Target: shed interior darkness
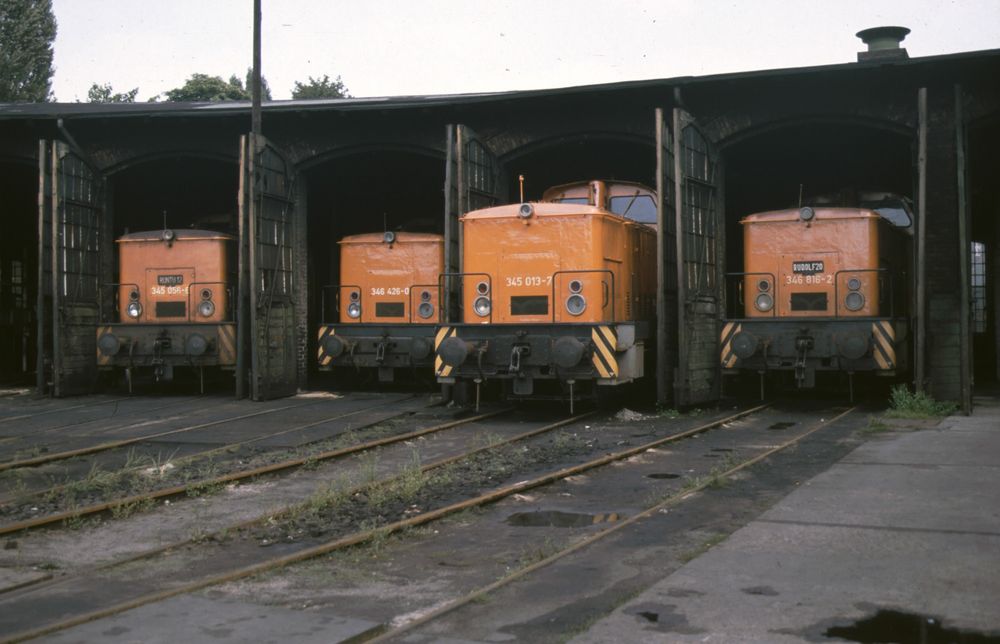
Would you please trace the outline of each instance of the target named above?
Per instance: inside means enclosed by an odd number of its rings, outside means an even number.
[[[656,161],[654,146],[650,143],[600,138],[581,137],[573,139],[550,142],[516,151],[505,158],[501,179],[505,185],[507,195],[501,194],[501,199],[510,202],[519,201],[519,175],[525,176],[525,199],[529,201],[540,199],[543,192],[550,187],[571,182],[597,179],[634,181],[655,188]]]
[[[978,259],[982,265],[977,268],[983,273],[981,282],[976,278],[977,270],[975,253],[970,256],[973,265],[970,272],[973,300],[973,316],[975,316],[977,296],[983,298],[980,324],[973,319],[972,350],[973,368],[976,384],[994,383],[1000,380],[1000,352],[998,348],[1000,330],[997,323],[1000,316],[1000,234],[1000,185],[997,180],[1000,175],[1000,118],[994,118],[989,122],[970,128],[968,136],[969,202],[971,217],[971,241],[982,245],[983,254]]]
[[[199,228],[234,234],[238,232],[238,208],[239,168],[237,164],[219,160],[191,157],[172,157],[141,162],[127,167],[111,175],[111,204],[113,204],[114,234],[116,238],[127,232],[136,232],[161,229],[165,227],[174,229]]]
[[[4,233],[0,236],[0,382],[8,383],[27,384],[35,368],[36,343],[35,312],[37,290],[38,170],[34,165],[4,162],[0,164],[0,224]]]

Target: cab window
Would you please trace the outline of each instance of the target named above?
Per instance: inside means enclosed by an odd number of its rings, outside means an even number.
[[[639,223],[648,224],[657,224],[657,208],[652,196],[645,194],[633,195],[611,196],[608,208],[614,213]]]

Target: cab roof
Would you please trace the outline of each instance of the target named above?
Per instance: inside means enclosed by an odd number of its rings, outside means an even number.
[[[427,233],[405,232],[395,232],[395,239],[393,243],[436,242],[443,243],[443,235],[432,233]],[[346,236],[337,243],[341,244],[364,244],[383,243],[385,233],[380,232],[376,233],[365,233]]]
[[[881,218],[878,213],[868,209],[839,207],[825,208],[813,207],[815,215],[813,220],[826,220],[868,218]],[[754,223],[800,221],[800,208],[792,208],[752,214],[743,218],[740,223]]]
[[[118,243],[145,241],[164,241],[164,234],[167,230],[171,230],[174,235],[173,241],[186,240],[209,240],[213,239],[226,240],[234,240],[235,236],[215,231],[196,229],[167,229],[165,230],[158,230],[129,233],[123,235],[116,240]]]

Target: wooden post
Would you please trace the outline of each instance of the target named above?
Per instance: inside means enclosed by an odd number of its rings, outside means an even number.
[[[918,193],[916,273],[916,298],[915,309],[916,327],[914,384],[917,392],[923,391],[925,386],[926,334],[926,270],[927,186],[927,88],[919,88],[918,93]]]
[[[963,96],[961,84],[954,85],[955,106],[955,143],[956,147],[958,219],[959,237],[960,285],[960,375],[961,405],[963,413],[970,414],[972,410],[972,393],[971,389],[972,371],[972,362],[970,350],[970,248],[971,242],[966,187],[966,171],[964,117],[962,100]]]

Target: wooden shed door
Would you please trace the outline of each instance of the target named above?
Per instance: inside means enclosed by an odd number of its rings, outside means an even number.
[[[101,283],[110,282],[111,232],[105,217],[105,178],[63,141],[41,141],[39,147],[39,215],[38,386],[43,392],[51,381],[53,395],[58,397],[92,392],[96,379],[96,328],[100,318]]]
[[[295,171],[282,154],[265,138],[248,134],[241,139],[244,205],[247,259],[246,263],[249,285],[249,340],[251,359],[251,397],[255,400],[266,400],[294,394],[298,387],[300,352],[295,302],[301,295],[301,286],[296,278],[295,259],[296,231]]]
[[[658,107],[655,111],[655,130],[657,138],[656,158],[657,170],[657,300],[656,304],[657,336],[656,396],[658,404],[665,405],[671,403],[674,397],[673,382],[678,363],[677,312],[677,285],[675,193],[675,169],[673,139],[671,131],[670,115]]]
[[[718,327],[720,311],[720,254],[721,206],[717,155],[710,141],[700,131],[691,115],[678,107],[673,112],[675,183],[676,253],[678,324],[678,368],[674,379],[676,405],[684,406],[717,400],[720,392],[720,368],[718,358]]]

